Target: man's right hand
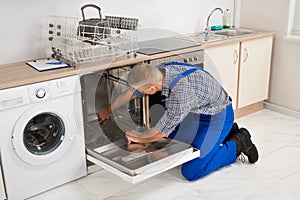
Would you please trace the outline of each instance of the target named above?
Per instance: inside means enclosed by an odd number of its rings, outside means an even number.
[[[106,120],[110,118],[112,112],[111,110],[111,106],[106,106],[108,107],[105,107],[99,110],[98,113],[98,119],[100,123],[102,123]]]

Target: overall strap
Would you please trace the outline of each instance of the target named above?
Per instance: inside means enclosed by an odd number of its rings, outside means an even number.
[[[196,68],[192,68],[188,70],[187,70],[180,74],[175,77],[172,81],[169,86],[169,89],[172,90],[175,86],[179,80],[196,71],[197,70],[199,69],[195,67]]]
[[[170,62],[163,65],[165,66],[169,66],[176,65],[187,66],[191,67],[191,68],[183,72],[175,77],[171,82],[169,86],[169,89],[172,90],[175,86],[179,80],[196,71],[197,70],[203,70],[202,68],[195,66],[191,64],[179,62]]]

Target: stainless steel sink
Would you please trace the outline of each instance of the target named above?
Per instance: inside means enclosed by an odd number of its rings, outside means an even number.
[[[189,39],[198,43],[207,43],[211,42],[218,41],[226,39],[226,37],[221,35],[217,35],[212,33],[207,34],[203,33],[199,33],[194,35],[188,36],[188,40]]]
[[[251,30],[241,29],[227,29],[229,30],[224,30],[219,32],[215,32],[214,34],[219,35],[230,37],[239,36],[251,34],[255,34],[256,32]]]
[[[246,35],[259,33],[257,32],[252,30],[244,29],[225,29],[227,30],[218,31],[200,32],[193,35],[185,36],[186,37],[181,37],[181,39],[187,39],[194,42],[203,44],[213,42],[224,40],[231,38]]]

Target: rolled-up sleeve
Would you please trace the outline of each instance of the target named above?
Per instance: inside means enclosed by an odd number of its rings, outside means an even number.
[[[134,87],[128,86],[128,89],[132,92],[135,97],[140,98],[144,97],[146,95],[142,92],[140,92],[136,89]]]

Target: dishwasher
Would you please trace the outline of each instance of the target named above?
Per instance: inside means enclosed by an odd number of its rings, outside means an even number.
[[[101,124],[98,120],[97,113],[100,109],[110,104],[113,99],[128,88],[126,78],[129,72],[133,66],[129,65],[111,69],[104,70],[87,74],[81,76],[82,98],[84,120],[85,142],[87,156],[87,160],[114,174],[131,183],[137,183],[147,179],[196,158],[200,156],[200,151],[194,148],[189,144],[167,138],[163,138],[156,142],[140,144],[136,143],[128,144],[124,133],[129,130],[139,130],[140,133],[147,128],[154,126],[159,118],[156,114],[156,119],[151,119],[151,108],[159,104],[163,101],[160,94],[152,95],[146,95],[142,98],[135,98],[114,111],[110,118]],[[197,58],[191,60],[199,62],[199,56],[203,58],[203,51],[195,52],[148,61],[151,64],[156,65],[168,61],[189,61],[189,58]]]

